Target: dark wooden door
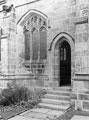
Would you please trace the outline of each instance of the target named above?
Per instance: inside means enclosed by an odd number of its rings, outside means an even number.
[[[65,85],[70,85],[71,83],[71,49],[69,44],[65,41],[65,42],[62,43],[60,47],[60,86]]]

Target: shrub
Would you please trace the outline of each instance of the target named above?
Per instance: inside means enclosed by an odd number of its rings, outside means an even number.
[[[28,100],[34,101],[35,102],[39,102],[41,98],[42,98],[45,93],[46,95],[46,91],[40,88],[32,88],[34,89],[29,89],[28,92],[27,97],[28,95]]]
[[[34,88],[32,89],[27,89],[26,87],[22,86],[15,85],[14,87],[10,87],[9,85],[9,88],[3,90],[1,95],[0,98],[0,105],[7,106],[12,104],[16,104],[19,103],[19,104],[24,106],[26,103],[26,106],[30,105],[31,106],[32,105],[33,106],[37,104],[40,100],[42,96],[46,93],[45,90],[41,89]]]
[[[19,87],[12,88],[8,88],[3,90],[2,92],[2,96],[0,100],[0,105],[2,105],[6,106],[12,104],[16,104],[18,102],[23,101],[21,100],[27,101],[27,88],[23,87],[24,86],[21,87],[17,86]]]
[[[25,100],[23,101],[27,101],[27,88],[22,86],[20,87],[16,87],[15,89],[19,96],[19,98],[18,98],[20,101]]]

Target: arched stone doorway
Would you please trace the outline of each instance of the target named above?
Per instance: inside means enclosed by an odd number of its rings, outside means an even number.
[[[59,43],[59,59],[60,57],[59,62],[60,62],[59,65],[60,63],[59,67],[60,73],[59,71],[60,79],[60,86],[65,85],[71,85],[71,48],[69,44],[65,39],[60,45]]]
[[[53,55],[53,61],[52,66],[53,64],[53,79],[54,83],[58,84],[55,86],[60,86],[71,85],[72,83],[72,78],[74,75],[74,41],[72,37],[65,33],[62,33],[58,35],[54,40],[51,46],[52,51]]]

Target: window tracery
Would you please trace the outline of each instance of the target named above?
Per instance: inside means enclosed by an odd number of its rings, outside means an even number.
[[[40,64],[40,66],[45,66],[45,62],[44,62],[47,58],[47,23],[46,19],[39,15],[35,13],[33,14],[32,14],[26,22],[23,27],[25,42],[25,61],[29,60],[30,61],[32,62],[29,64],[32,64],[31,69],[33,65],[34,66],[36,66],[32,68],[35,70],[32,70],[36,72],[34,73],[42,73],[40,72],[45,70],[42,70],[45,68],[43,67],[38,67],[37,63],[38,64]],[[30,65],[29,66],[30,68]],[[37,69],[37,72],[36,71]]]

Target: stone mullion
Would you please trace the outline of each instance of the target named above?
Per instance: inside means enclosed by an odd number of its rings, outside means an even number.
[[[32,33],[33,35],[32,30],[30,36],[31,34],[31,41],[30,44],[31,42],[30,47],[30,64],[32,61]]]

